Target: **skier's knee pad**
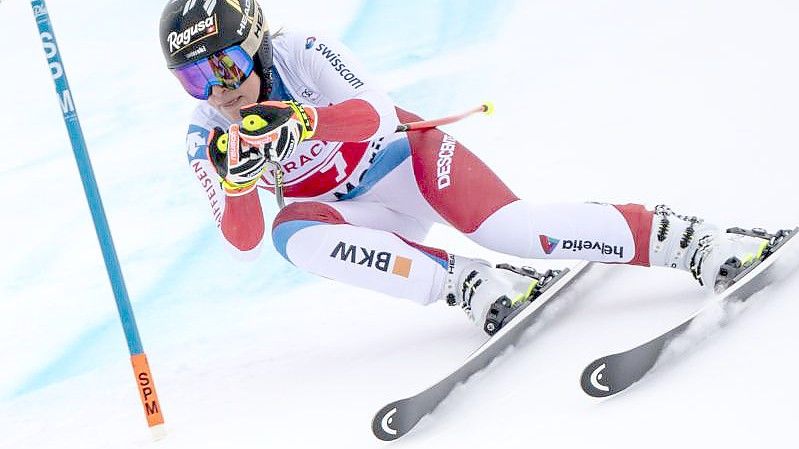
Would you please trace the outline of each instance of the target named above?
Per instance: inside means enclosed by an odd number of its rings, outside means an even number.
[[[317,202],[295,202],[285,207],[278,213],[273,222],[272,231],[273,244],[280,254],[289,261],[291,261],[287,254],[286,249],[289,240],[294,234],[303,229],[313,226],[327,224],[348,224],[341,213],[328,204]]]

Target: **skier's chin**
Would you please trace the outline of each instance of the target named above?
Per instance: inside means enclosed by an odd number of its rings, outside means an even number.
[[[241,96],[236,99],[227,103],[219,105],[217,109],[230,120],[235,122],[241,119],[239,113],[241,107],[245,106],[244,97]]]

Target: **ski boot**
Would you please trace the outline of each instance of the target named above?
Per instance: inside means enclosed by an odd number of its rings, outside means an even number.
[[[666,266],[689,271],[700,284],[718,293],[726,289],[751,267],[768,256],[771,248],[792,231],[780,231],[773,235],[762,229],[747,230],[739,228],[730,228],[724,232],[696,217],[678,215],[666,206],[660,205],[655,208],[653,228],[650,244],[650,265],[655,266]]]
[[[489,335],[493,335],[543,292],[561,272],[551,270],[541,273],[529,267],[518,268],[508,264],[501,264],[493,267],[486,261],[453,256],[453,269],[448,277],[445,296],[448,304],[452,306],[460,306],[475,325],[479,326]]]

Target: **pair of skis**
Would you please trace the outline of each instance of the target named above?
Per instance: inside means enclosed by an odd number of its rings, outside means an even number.
[[[777,278],[779,273],[771,268],[786,251],[787,247],[799,248],[799,239],[792,239],[797,235],[799,227],[791,231],[783,231],[772,237],[774,241],[765,258],[742,271],[725,291],[677,326],[645,343],[626,351],[599,358],[587,366],[581,375],[581,386],[586,393],[595,397],[606,397],[619,393],[641,379],[651,370],[672,341],[685,333],[697,319],[720,304],[745,301]],[[546,290],[492,337],[468,357],[463,364],[437,383],[413,396],[393,402],[383,407],[375,416],[372,423],[372,431],[377,438],[387,441],[398,439],[409,432],[422,418],[433,411],[454,388],[485,367],[501,353],[516,342],[527,328],[538,320],[549,305],[562,296],[561,292],[590,270],[592,263],[582,262],[573,268],[562,270]]]

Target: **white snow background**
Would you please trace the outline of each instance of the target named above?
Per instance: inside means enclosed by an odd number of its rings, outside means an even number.
[[[193,102],[164,67],[157,36],[162,1],[49,0],[48,6],[167,423],[167,437],[153,443],[146,426],[109,284],[29,2],[12,0],[0,4],[2,161],[0,173],[0,448],[155,448],[386,447],[371,435],[371,416],[386,403],[415,393],[453,368],[485,339],[458,311],[441,304],[426,307],[303,274],[279,257],[267,240],[257,260],[247,262],[231,257],[214,227],[206,200],[187,166],[183,141]],[[587,201],[661,203],[722,225],[778,227],[799,224],[799,207],[795,198],[799,119],[799,3],[787,0],[736,1],[402,1],[261,1],[273,30],[282,26],[338,36],[353,49],[402,106],[428,117],[454,113],[490,98],[497,106],[493,118],[472,118],[446,128],[479,155],[521,196],[536,201]],[[796,447],[799,300],[796,273],[758,295],[723,328],[712,320],[697,333],[707,339],[660,364],[657,371],[622,395],[605,401],[589,399],[579,388],[579,373],[594,357],[628,348],[668,329],[707,301],[689,275],[669,270],[612,266],[597,270],[512,350],[457,390],[410,434],[389,446],[401,448],[454,447],[545,448]],[[462,254],[514,262],[519,260],[484,251],[450,230],[437,227],[426,242]],[[277,211],[270,198],[265,200],[268,218]],[[569,264],[528,262],[536,268]]]

